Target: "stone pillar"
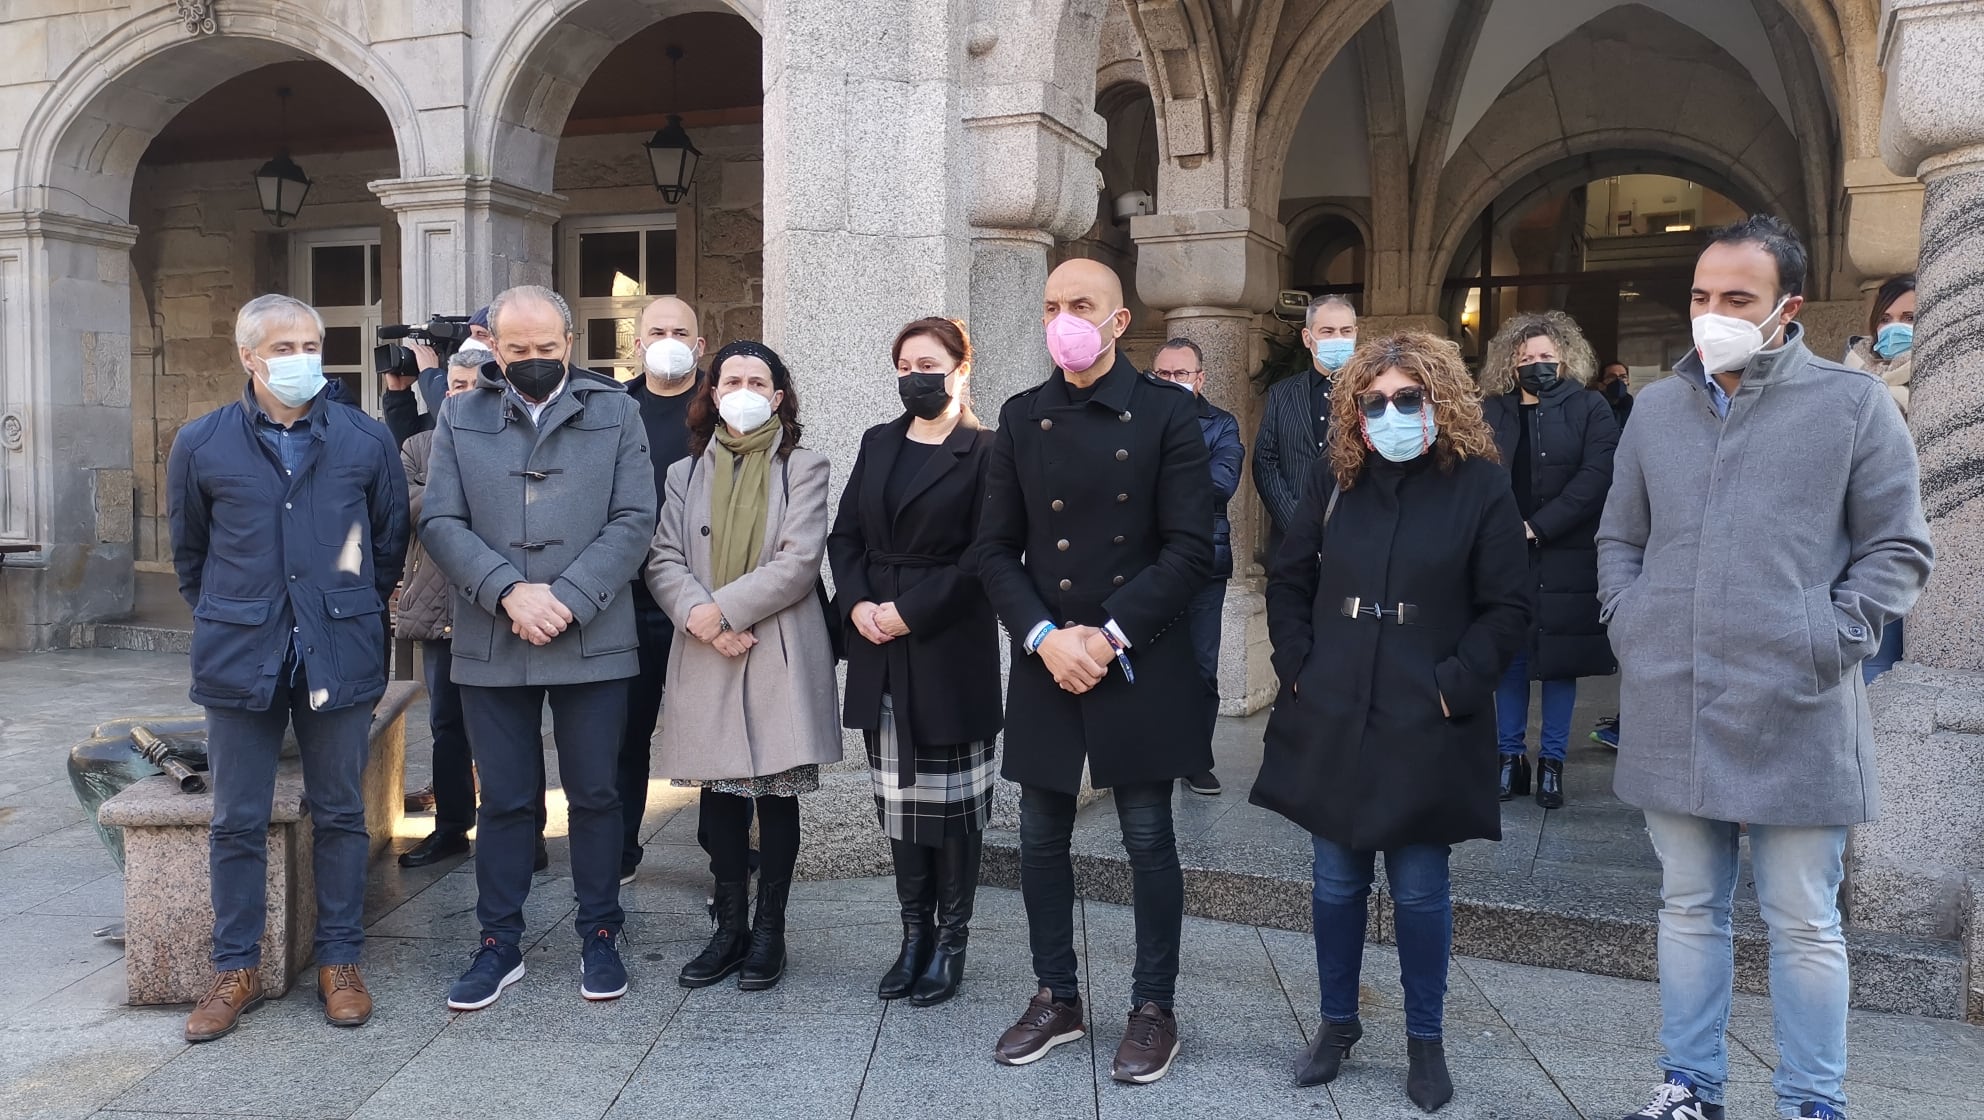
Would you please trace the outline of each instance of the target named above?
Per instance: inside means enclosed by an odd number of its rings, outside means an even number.
[[[48,210],[0,211],[0,545],[34,547],[31,552],[0,555],[0,648],[39,649],[71,645],[73,626],[129,613],[132,607],[134,538],[130,366],[130,252],[138,231],[128,224],[80,218]]]
[[[1248,209],[1234,208],[1138,216],[1130,225],[1138,250],[1137,292],[1148,306],[1164,311],[1169,335],[1191,338],[1204,351],[1208,399],[1237,416],[1250,458],[1264,402],[1251,380],[1263,350],[1259,319],[1276,297],[1285,230],[1274,218]],[[1250,463],[1228,508],[1236,568],[1228,589],[1221,646],[1220,699],[1222,714],[1245,715],[1272,701],[1276,682],[1270,664],[1264,608],[1264,573],[1253,557],[1266,539],[1264,510],[1255,492]]]
[[[1977,595],[1984,571],[1984,383],[1975,374],[1984,362],[1984,75],[1974,63],[1984,44],[1984,0],[1887,0],[1880,49],[1888,84],[1881,139],[1885,164],[1897,175],[1919,177],[1923,183],[1918,316],[1910,420],[1920,453],[1923,497],[1938,558],[1930,586],[1905,623],[1906,658],[1911,662],[1878,681],[1871,693],[1884,789],[1884,817],[1855,833],[1849,879],[1850,917],[1859,924],[1924,936],[1968,936],[1974,967],[1984,966],[1984,931],[1963,920],[1968,879],[1984,869],[1984,737],[1984,604]],[[1972,995],[1970,1014],[1984,1019],[1984,995]]]
[[[500,291],[525,282],[553,286],[553,226],[561,214],[565,198],[482,177],[440,176],[370,182],[367,186],[400,218],[401,313],[407,321],[422,321],[431,314],[470,314]]]

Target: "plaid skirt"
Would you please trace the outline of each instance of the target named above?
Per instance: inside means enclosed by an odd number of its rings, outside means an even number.
[[[921,745],[915,756],[916,784],[906,787],[900,784],[900,756],[891,698],[883,694],[878,731],[865,733],[879,823],[891,839],[927,846],[941,846],[947,839],[985,830],[989,820],[995,775],[993,741],[987,740],[961,745]]]

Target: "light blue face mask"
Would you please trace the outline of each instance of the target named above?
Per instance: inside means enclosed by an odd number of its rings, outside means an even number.
[[[298,353],[262,359],[267,370],[265,383],[272,395],[286,406],[293,408],[302,406],[316,397],[326,384],[326,379],[322,372],[322,355],[310,353]]]
[[[1317,363],[1324,368],[1332,372],[1340,370],[1354,353],[1355,341],[1351,339],[1335,338],[1317,340],[1314,351]]]
[[[1434,441],[1438,430],[1432,415],[1430,403],[1422,408],[1420,413],[1410,416],[1400,415],[1396,403],[1388,403],[1384,413],[1376,419],[1365,418],[1364,425],[1366,438],[1374,450],[1391,462],[1407,462],[1424,454]]]
[[[1897,322],[1884,325],[1879,330],[1872,348],[1875,354],[1886,360],[1892,360],[1911,350],[1913,329],[1912,324]]]

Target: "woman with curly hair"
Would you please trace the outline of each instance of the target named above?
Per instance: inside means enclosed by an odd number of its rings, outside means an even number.
[[[1564,804],[1563,774],[1579,677],[1610,674],[1618,668],[1599,612],[1595,534],[1610,486],[1619,430],[1612,408],[1600,395],[1584,391],[1598,369],[1593,352],[1573,319],[1560,311],[1512,316],[1490,343],[1481,371],[1483,410],[1508,473],[1529,546],[1530,586],[1536,596],[1535,623],[1525,648],[1509,667],[1496,695],[1502,801],[1529,792],[1531,783],[1526,738],[1532,679],[1541,682],[1542,714],[1535,794],[1538,804],[1549,810]]]
[[[1281,690],[1267,730],[1263,764],[1251,799],[1311,832],[1314,852],[1313,920],[1321,990],[1322,1027],[1296,1067],[1299,1084],[1330,1082],[1362,1033],[1358,1017],[1359,977],[1375,854],[1383,851],[1393,904],[1408,1036],[1407,1096],[1424,1111],[1438,1110],[1453,1094],[1440,1040],[1452,931],[1448,860],[1451,845],[1475,838],[1500,839],[1492,707],[1495,685],[1529,633],[1531,606],[1521,520],[1473,385],[1452,342],[1412,331],[1364,343],[1337,376],[1331,400],[1333,439],[1328,457],[1317,463],[1284,544],[1274,558],[1267,594],[1268,623]]]

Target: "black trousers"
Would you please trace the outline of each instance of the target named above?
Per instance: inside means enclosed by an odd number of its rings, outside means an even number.
[[[614,745],[620,741],[625,711],[625,679],[581,684],[490,688],[461,685],[464,717],[482,787],[478,817],[477,912],[483,936],[515,945],[524,931],[523,906],[529,894],[535,850],[534,803],[542,756],[541,716],[548,695],[561,782],[567,798],[573,884],[578,904],[575,926],[582,937],[599,928],[619,932],[625,918],[619,903],[620,808],[615,783]]]
[[[732,883],[745,882],[749,876],[749,830],[755,813],[759,823],[761,851],[760,883],[779,883],[791,880],[800,844],[798,798],[770,796],[750,798],[704,788],[701,793],[698,833],[699,843],[710,856],[712,873],[718,882]]]
[[[1124,846],[1132,867],[1136,952],[1132,978],[1132,1006],[1152,1000],[1166,1010],[1172,1006],[1178,972],[1183,910],[1183,883],[1172,820],[1173,781],[1119,785],[1112,790]],[[1075,883],[1070,846],[1077,813],[1076,796],[1031,786],[1021,787],[1020,850],[1022,895],[1028,917],[1030,942],[1037,980],[1058,999],[1069,1000],[1079,995],[1073,924]]]
[[[639,674],[628,682],[625,725],[619,747],[616,780],[623,819],[623,829],[620,862],[622,868],[631,868],[639,864],[643,854],[639,835],[646,808],[651,761],[651,745],[665,689],[667,667],[675,631],[674,624],[660,608],[643,601],[643,594],[633,595],[639,647]]]
[[[429,719],[432,742],[432,781],[435,799],[435,832],[467,833],[476,823],[476,793],[473,759],[463,716],[460,687],[451,680],[452,644],[448,639],[421,641],[424,673],[429,697]],[[541,751],[536,755],[538,792],[535,808],[536,833],[541,838],[546,828],[545,781]]]

